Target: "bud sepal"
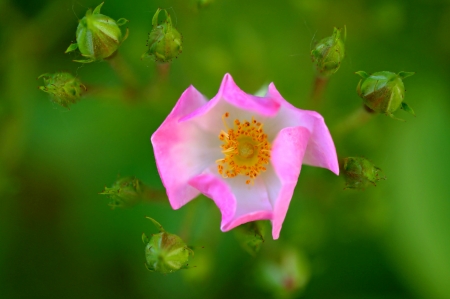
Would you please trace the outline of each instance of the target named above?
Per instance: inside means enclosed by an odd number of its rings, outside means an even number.
[[[186,269],[190,268],[187,263],[190,255],[194,256],[194,251],[186,245],[182,239],[176,235],[166,232],[162,226],[157,221],[149,217],[145,218],[150,219],[160,232],[157,234],[152,234],[150,238],[145,235],[145,233],[142,234],[142,240],[145,245],[145,253],[146,261],[145,265],[148,270],[154,272],[171,273],[181,269]]]

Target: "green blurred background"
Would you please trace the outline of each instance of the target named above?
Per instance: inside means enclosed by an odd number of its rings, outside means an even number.
[[[333,0],[297,1],[257,1],[217,0],[204,9],[198,9],[195,0],[153,1],[107,0],[101,12],[115,19],[128,18],[130,35],[118,51],[138,80],[143,96],[134,96],[124,91],[121,79],[106,62],[83,65],[72,62],[79,54],[63,54],[74,37],[78,21],[88,8],[100,4],[94,1],[55,1],[0,0],[0,216],[0,297],[5,298],[255,298],[282,296],[261,279],[266,263],[289,250],[295,252],[304,268],[300,275],[305,283],[292,297],[311,298],[450,298],[450,183],[450,112],[450,2],[437,0],[383,1]],[[225,73],[229,72],[244,91],[254,93],[264,84],[274,82],[281,94],[298,108],[313,109],[310,96],[315,76],[309,53],[315,40],[331,35],[334,26],[347,26],[346,57],[340,69],[330,80],[319,108],[331,131],[362,105],[355,91],[359,79],[354,71],[415,71],[416,75],[405,80],[407,102],[414,108],[417,118],[400,111],[396,113],[405,123],[381,115],[346,135],[335,139],[339,156],[365,156],[383,169],[388,179],[363,191],[343,190],[344,180],[323,169],[304,166],[279,239],[273,242],[268,234],[259,254],[254,258],[242,250],[233,233],[220,232],[220,213],[209,199],[202,197],[174,212],[164,198],[153,203],[144,203],[128,209],[109,209],[107,198],[97,194],[114,182],[118,174],[136,176],[156,190],[163,190],[156,168],[149,138],[171,110],[182,92],[191,84],[207,96],[214,96]],[[144,247],[140,238],[142,232],[157,233],[145,216],[155,217],[168,231],[184,236],[188,244],[202,245],[191,262],[196,268],[167,275],[148,272],[144,266]],[[167,8],[183,37],[183,54],[172,63],[167,79],[163,80],[151,60],[140,61],[157,7]],[[43,83],[36,79],[41,73],[68,71],[78,76],[92,91],[69,110],[56,106],[37,87]]]

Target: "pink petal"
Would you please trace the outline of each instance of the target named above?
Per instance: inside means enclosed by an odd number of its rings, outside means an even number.
[[[280,231],[288,209],[300,172],[304,155],[310,138],[310,134],[309,130],[303,127],[291,127],[282,129],[273,143],[271,154],[271,161],[276,175],[269,178],[265,177],[266,184],[268,189],[278,190],[276,197],[272,195],[271,200],[273,208],[272,225],[272,234],[274,239],[278,239]]]
[[[245,182],[246,178],[242,177],[231,178],[225,179],[215,174],[213,170],[209,170],[203,174],[197,176],[190,180],[189,184],[198,189],[201,193],[210,198],[215,202],[222,214],[221,231],[228,231],[240,225],[251,221],[272,219],[272,207],[269,200],[265,184],[261,180],[255,181],[255,185],[247,185]]]
[[[316,118],[313,127],[310,140],[309,140],[304,159],[303,163],[313,166],[325,168],[329,169],[337,175],[339,175],[339,167],[336,149],[330,133],[328,129],[322,116],[315,112]]]
[[[177,209],[194,198],[199,195],[199,191],[188,184],[189,179],[204,169],[199,169],[203,165],[194,165],[198,162],[201,151],[197,152],[196,144],[197,140],[192,136],[196,136],[195,127],[191,124],[178,122],[182,117],[201,107],[207,103],[206,98],[191,85],[182,95],[177,103],[167,118],[151,137],[151,141],[153,146],[157,167],[163,183],[166,189],[169,200],[173,208]]]
[[[307,128],[311,134],[305,154],[303,163],[313,166],[327,168],[339,176],[339,169],[337,155],[333,140],[322,116],[318,112],[299,109],[292,105],[283,98],[277,90],[273,83],[270,83],[266,97],[270,97],[281,104],[281,107],[277,116],[273,119],[268,121],[269,125],[267,127],[276,132],[283,128],[301,126]]]
[[[241,109],[257,113],[264,116],[274,116],[278,111],[280,107],[280,103],[275,99],[271,97],[259,97],[247,94],[240,89],[236,84],[230,74],[225,75],[218,93],[216,97],[222,98],[229,103]]]
[[[270,96],[260,97],[250,95],[242,91],[235,83],[230,75],[226,74],[223,79],[219,90],[216,96],[209,101],[206,105],[186,116],[183,120],[192,119],[202,115],[206,116],[211,115],[216,118],[221,122],[221,115],[234,106],[235,111],[244,112],[249,115],[256,114],[269,117],[277,114],[280,107],[279,100]]]
[[[236,199],[226,182],[225,182],[215,175],[210,173],[204,173],[206,174],[201,174],[194,177],[189,180],[189,184],[198,190],[203,194],[213,200],[221,212],[222,214],[222,223],[229,221],[235,213],[236,207]]]

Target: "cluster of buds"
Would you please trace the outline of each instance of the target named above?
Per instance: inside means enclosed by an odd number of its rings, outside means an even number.
[[[79,79],[75,77],[71,74],[66,72],[60,72],[52,74],[46,73],[39,76],[38,79],[43,78],[44,82],[44,86],[40,86],[39,89],[45,92],[50,94],[52,101],[68,109],[70,104],[76,103],[80,98],[84,89],[85,92],[86,87],[81,83]]]
[[[364,158],[360,157],[348,157],[343,160],[342,170],[344,177],[346,181],[346,185],[344,189],[353,189],[362,190],[366,188],[371,185],[376,186],[376,182],[380,180],[385,180],[386,177],[379,178],[379,173],[381,169],[377,167],[370,161]]]
[[[328,77],[337,72],[345,55],[345,51],[344,42],[346,38],[346,27],[344,27],[343,38],[342,37],[342,30],[335,27],[332,35],[321,40],[317,44],[311,52],[312,61],[315,63],[318,72],[320,76],[324,77]]]
[[[370,75],[363,71],[360,71],[355,73],[362,77],[357,86],[357,93],[363,100],[365,105],[375,112],[378,113],[383,113],[392,118],[397,119],[391,114],[400,108],[414,115],[415,114],[412,108],[404,102],[405,90],[402,79],[404,79],[415,74],[414,72],[400,72],[397,74],[387,71],[377,72]]]
[[[145,255],[146,261],[145,265],[148,270],[163,273],[171,273],[181,269],[185,269],[189,268],[187,263],[190,255],[194,255],[193,250],[187,246],[181,238],[174,234],[166,232],[161,225],[155,220],[149,217],[145,218],[150,219],[160,232],[156,234],[152,234],[150,240],[143,232],[142,236],[142,240],[145,245]]]
[[[167,10],[163,9],[165,13],[166,19],[160,25],[158,20],[159,14],[162,10],[158,8],[152,19],[152,30],[149,34],[147,43],[148,49],[142,56],[141,59],[148,57],[152,57],[156,61],[165,63],[172,61],[173,58],[177,58],[182,51],[182,37],[180,33],[173,27],[171,18]]]
[[[76,50],[78,48],[82,56],[87,58],[83,60],[73,60],[82,63],[88,63],[102,60],[109,57],[116,52],[121,43],[128,37],[128,28],[125,33],[124,37],[119,27],[127,23],[128,20],[121,18],[116,21],[113,19],[100,13],[101,8],[104,3],[104,1],[93,10],[91,8],[87,11],[85,16],[79,22],[76,33],[76,43],[71,44],[66,51],[66,53]]]

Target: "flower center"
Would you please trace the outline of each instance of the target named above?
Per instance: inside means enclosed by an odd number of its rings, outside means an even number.
[[[219,135],[219,139],[224,142],[221,146],[224,158],[216,161],[218,165],[218,172],[225,178],[232,178],[238,175],[244,175],[250,178],[246,182],[246,184],[253,183],[255,178],[262,172],[266,170],[265,165],[269,163],[270,155],[270,144],[267,139],[269,137],[264,133],[263,124],[252,118],[251,122],[245,120],[241,123],[238,119],[234,120],[232,128],[228,127],[225,119],[229,117],[229,113],[227,112],[221,117],[227,130],[226,133],[223,129]]]
[[[242,143],[244,144],[239,144],[238,149],[238,155],[244,158],[250,158],[254,153],[254,147],[251,143],[247,142]]]

